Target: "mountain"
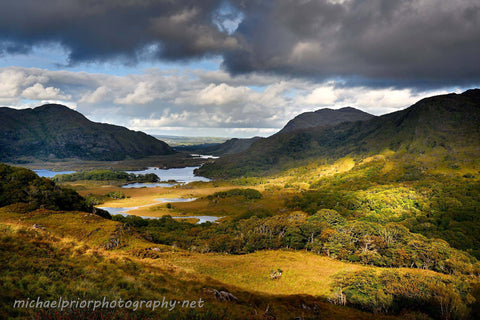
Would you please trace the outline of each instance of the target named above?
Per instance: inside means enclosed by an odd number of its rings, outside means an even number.
[[[292,131],[320,126],[329,126],[345,122],[361,121],[370,119],[374,117],[373,115],[351,107],[347,107],[336,110],[326,108],[311,112],[306,112],[299,115],[289,121],[286,125],[279,133],[291,132]]]
[[[480,143],[480,89],[473,89],[460,94],[449,94],[426,98],[406,109],[364,121],[342,123],[332,126],[324,126],[301,129],[289,132],[282,132],[268,138],[257,141],[247,150],[234,156],[222,157],[213,163],[204,165],[197,173],[211,177],[228,177],[248,175],[261,175],[275,172],[293,166],[302,161],[321,158],[328,159],[337,159],[347,155],[366,156],[379,153],[386,149],[403,152],[413,157],[436,150],[451,155],[466,149],[478,154]]]
[[[218,156],[235,154],[243,151],[247,149],[256,141],[262,139],[261,137],[255,137],[251,138],[244,139],[240,138],[233,138],[228,140],[223,143],[211,144],[198,145],[186,146],[179,147],[176,149],[187,151],[193,153]]]
[[[180,148],[200,146],[213,145],[221,144],[227,140],[227,138],[219,137],[206,137],[186,136],[164,135],[152,135],[156,138],[161,140],[165,142],[174,148]]]
[[[74,157],[89,160],[122,160],[128,157],[137,158],[153,155],[162,155],[175,153],[166,143],[144,133],[130,130],[120,126],[92,122],[80,113],[61,105],[53,104],[48,104],[32,109],[18,110],[4,107],[0,108],[0,161],[14,161],[20,157],[51,158],[70,158]]]
[[[301,114],[290,120],[284,128],[276,134],[283,133],[320,126],[328,126],[346,122],[357,121],[361,121],[370,119],[375,116],[348,106],[337,110],[326,108],[311,112],[306,112]],[[254,138],[244,139],[234,138],[220,144],[197,146],[191,146],[183,147],[180,149],[198,153],[219,156],[237,154],[248,149],[253,143],[264,138],[258,137],[252,137]]]
[[[261,139],[261,137],[253,137],[248,139],[234,138],[230,139],[223,143],[219,145],[210,147],[205,149],[208,154],[217,155],[229,155],[239,153],[243,151],[248,149],[253,143]]]

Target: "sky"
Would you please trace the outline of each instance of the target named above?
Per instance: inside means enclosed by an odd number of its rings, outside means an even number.
[[[476,0],[236,0],[174,0],[0,0],[0,105],[19,109],[35,107],[47,103],[60,103],[80,112],[92,121],[110,123],[149,133],[162,135],[239,137],[268,136],[276,132],[298,114],[323,108],[335,109],[350,106],[378,115],[403,109],[428,96],[453,92],[459,93],[480,85],[480,3]]]

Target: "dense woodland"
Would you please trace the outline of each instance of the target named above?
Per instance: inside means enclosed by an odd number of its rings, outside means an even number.
[[[17,204],[22,204],[16,209],[27,212],[40,208],[55,210],[78,211],[93,212],[105,218],[110,218],[108,212],[95,208],[75,191],[71,189],[58,186],[55,182],[48,178],[40,177],[32,171],[24,168],[14,167],[0,163],[0,207]]]
[[[31,210],[41,207],[56,210],[72,210],[89,211],[83,198],[78,193],[71,189],[59,187],[50,179],[40,177],[32,171],[27,169],[8,166],[0,163],[0,207],[17,203],[24,203],[28,205]]]
[[[146,174],[140,174],[128,173],[123,171],[105,170],[89,170],[91,171],[75,172],[77,173],[56,175],[53,180],[57,182],[68,182],[84,180],[93,181],[112,181],[135,182],[139,182],[143,183],[148,182],[156,182],[160,181],[157,175],[152,173]]]

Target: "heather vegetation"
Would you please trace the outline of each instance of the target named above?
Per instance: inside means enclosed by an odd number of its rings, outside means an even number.
[[[104,297],[110,301],[121,299],[135,301],[140,299],[147,300],[161,300],[164,295],[179,299],[199,299],[189,293],[188,290],[196,290],[195,286],[189,285],[189,276],[170,274],[162,265],[150,269],[145,263],[118,256],[107,256],[87,244],[70,241],[63,244],[60,238],[52,234],[23,228],[17,229],[1,226],[0,233],[0,262],[2,266],[0,277],[0,317],[4,319],[153,319],[223,319],[222,312],[212,312],[210,308],[206,310],[184,309],[178,308],[170,312],[163,307],[156,310],[141,308],[134,310],[125,308],[101,309],[84,308],[60,310],[53,308],[39,309],[13,308],[13,300],[41,297],[42,301],[57,300],[60,296],[67,300],[85,299],[90,300],[100,300]],[[178,292],[178,287],[184,289]],[[77,219],[75,215],[70,219]]]

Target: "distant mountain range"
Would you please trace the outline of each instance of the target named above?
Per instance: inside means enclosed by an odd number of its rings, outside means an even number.
[[[81,114],[65,106],[56,104],[48,104],[32,109],[26,109],[18,110],[4,107],[0,108],[0,161],[10,161],[14,162],[23,157],[32,157],[42,159],[52,159],[75,158],[90,160],[122,160],[126,158],[140,158],[152,155],[163,155],[175,153],[168,144],[142,132],[133,131],[123,127],[109,124],[96,123],[89,120]]]
[[[285,127],[281,130],[277,134],[315,127],[324,126],[329,126],[344,122],[368,120],[375,116],[348,106],[337,110],[326,108],[311,112],[306,112],[299,115],[289,121]],[[233,138],[219,144],[184,146],[179,149],[197,153],[208,154],[217,156],[230,155],[240,153],[246,150],[255,142],[265,138],[257,137],[251,138]]]
[[[174,148],[183,148],[191,146],[195,146],[204,145],[204,146],[211,145],[217,145],[225,142],[229,138],[219,137],[206,137],[186,136],[164,135],[152,135],[156,138],[161,140],[165,142]]]
[[[254,137],[252,138],[244,139],[238,138],[234,138],[230,139],[223,143],[219,145],[210,147],[205,149],[206,154],[219,155],[229,155],[239,153],[247,149],[255,142],[264,138],[258,137]]]
[[[261,175],[278,171],[312,159],[336,159],[347,155],[362,156],[379,153],[387,149],[404,152],[414,157],[435,150],[442,150],[447,153],[453,154],[465,148],[477,153],[480,149],[480,89],[473,89],[460,94],[449,94],[426,98],[406,109],[366,120],[290,130],[284,130],[268,138],[259,140],[252,144],[250,148],[236,155],[222,157],[211,164],[204,165],[197,173],[211,177],[231,177],[249,175]]]
[[[284,133],[302,129],[304,129],[322,126],[329,126],[345,122],[359,121],[368,120],[374,117],[373,115],[351,107],[346,107],[336,110],[326,108],[311,112],[306,112],[299,115],[289,121],[286,125],[279,133]]]
[[[247,149],[256,141],[264,138],[258,137],[254,137],[252,138],[233,138],[226,141],[222,143],[208,144],[185,146],[178,147],[175,149],[186,151],[193,153],[218,156],[237,154]]]

